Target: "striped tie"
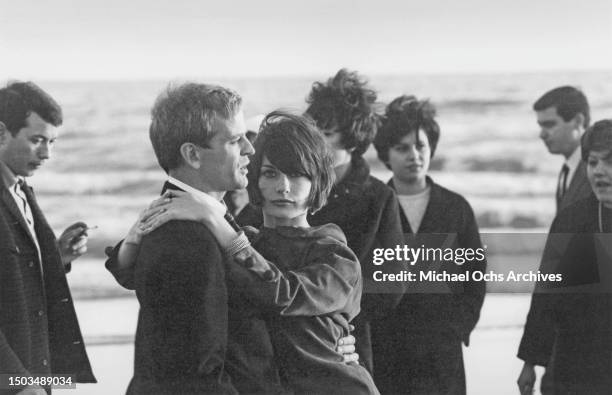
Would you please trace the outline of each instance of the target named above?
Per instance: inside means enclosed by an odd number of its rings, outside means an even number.
[[[15,184],[14,189],[16,196],[18,196],[21,202],[22,207],[20,208],[29,227],[33,230],[34,222],[31,210],[27,201],[27,198],[24,189],[26,186],[24,179],[18,179],[18,182]]]

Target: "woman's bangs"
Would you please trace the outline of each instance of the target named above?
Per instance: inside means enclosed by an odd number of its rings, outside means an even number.
[[[290,175],[301,175],[309,178],[310,179],[312,175],[311,169],[307,168],[309,164],[305,154],[296,143],[295,141],[290,141],[286,139],[274,139],[265,149],[264,156],[278,169],[285,174]]]

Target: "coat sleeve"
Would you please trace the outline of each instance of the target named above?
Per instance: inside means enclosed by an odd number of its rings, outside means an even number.
[[[105,263],[106,268],[114,277],[117,282],[123,287],[129,290],[135,290],[134,279],[134,263],[128,266],[123,268],[119,268],[118,263],[118,258],[119,250],[123,242],[123,239],[114,247],[107,247],[105,251],[108,258]]]
[[[223,259],[219,248],[211,233],[200,224],[179,222],[168,224],[144,239],[137,261],[136,289],[141,308],[149,311],[155,322],[148,322],[153,328],[148,332],[150,337],[146,341],[153,346],[152,363],[154,376],[161,381],[167,381],[177,377],[183,377],[190,383],[181,383],[181,387],[190,388],[199,393],[220,392],[228,384],[223,382],[225,353],[227,345],[228,300]]]
[[[555,332],[553,316],[553,311],[555,300],[555,295],[542,292],[544,285],[536,283],[525,325],[523,335],[521,339],[517,356],[524,361],[533,364],[543,366],[547,366],[554,346]],[[539,269],[543,272],[554,272],[557,260],[555,257],[559,257],[562,252],[560,249],[565,242],[562,240],[565,235],[559,233],[561,221],[558,215],[554,220],[548,235]]]
[[[394,281],[376,282],[373,277],[376,270],[380,270],[384,272],[397,274],[409,269],[405,261],[399,260],[387,261],[379,266],[373,265],[374,251],[378,249],[396,249],[396,245],[403,246],[405,242],[400,219],[399,206],[395,192],[388,187],[386,193],[376,201],[382,200],[376,221],[373,238],[374,242],[368,249],[366,257],[361,263],[363,275],[364,287],[362,302],[362,315],[365,320],[372,320],[387,315],[398,305],[406,289],[406,283],[402,281]]]
[[[461,331],[462,340],[468,346],[470,334],[478,322],[486,291],[486,283],[482,281],[469,280],[464,284],[464,291],[461,297],[461,315],[463,319]],[[464,200],[463,219],[462,223],[464,224],[462,231],[458,236],[460,247],[475,251],[479,250],[483,251],[483,248],[478,228],[473,211],[468,202]],[[465,272],[472,278],[471,273],[476,271],[485,272],[487,264],[486,257],[482,260],[474,259],[464,265]]]
[[[297,270],[280,270],[276,264],[263,258],[255,249],[249,247],[247,252],[229,264],[228,276],[235,282],[243,286],[248,294],[252,296],[257,304],[277,312],[284,316],[312,316],[332,313],[343,310],[351,299],[356,297],[356,307],[359,303],[358,295],[354,294],[360,291],[360,268],[357,259],[351,250],[347,247],[327,238],[324,238],[315,242],[306,257],[304,264]]]

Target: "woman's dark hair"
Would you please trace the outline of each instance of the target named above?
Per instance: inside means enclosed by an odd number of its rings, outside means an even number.
[[[436,111],[434,106],[428,100],[418,100],[415,96],[409,95],[403,95],[393,100],[387,107],[385,114],[382,120],[382,124],[374,140],[374,145],[377,151],[378,158],[390,169],[389,162],[389,149],[399,143],[403,138],[411,133],[417,133],[417,138],[420,131],[424,132],[428,140],[431,150],[431,157],[433,157],[440,137],[440,128],[438,124],[435,120]]]
[[[337,132],[341,133],[341,144],[347,149],[354,149],[353,156],[360,156],[365,152],[375,136],[379,123],[379,117],[375,111],[377,95],[375,91],[368,86],[366,81],[355,72],[351,72],[345,69],[340,69],[336,75],[325,83],[315,82],[307,99],[308,107],[305,113],[314,119],[319,130],[336,128]]]
[[[581,139],[581,152],[582,160],[586,162],[591,151],[612,151],[612,119],[605,119],[596,122],[586,130]]]
[[[285,174],[290,175],[302,175],[308,178],[312,184],[307,204],[312,214],[325,205],[334,182],[333,160],[321,134],[311,119],[281,110],[277,110],[267,115],[262,124],[255,143],[255,153],[251,158],[248,175],[248,189],[250,201],[255,205],[262,206],[263,200],[258,186],[263,158],[267,158],[271,164]]]

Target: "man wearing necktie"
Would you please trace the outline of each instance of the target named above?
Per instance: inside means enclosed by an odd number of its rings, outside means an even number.
[[[15,82],[0,90],[0,374],[13,374],[26,377],[53,374],[72,375],[75,382],[95,382],[82,338],[65,274],[70,268],[70,263],[86,251],[86,224],[77,223],[68,228],[57,240],[38,205],[32,190],[24,179],[31,176],[50,156],[52,146],[57,137],[57,128],[62,122],[61,108],[50,96],[33,83]],[[39,394],[50,393],[50,389],[36,386],[8,389],[5,382],[0,382],[0,393]]]
[[[587,197],[592,193],[586,174],[586,164],[581,160],[580,139],[590,122],[590,110],[586,96],[577,88],[569,86],[562,86],[547,92],[534,103],[533,107],[541,130],[540,137],[551,154],[564,156],[564,162],[558,175],[556,193],[556,213],[560,212],[571,204]],[[517,356],[525,362],[517,382],[521,393],[531,393],[536,379],[534,365],[549,366],[550,359],[554,357],[554,340],[552,323],[542,314],[545,298],[540,294],[534,293]],[[548,369],[542,378],[541,390],[543,394],[550,394],[551,373]]]

